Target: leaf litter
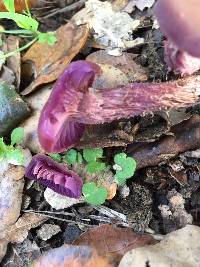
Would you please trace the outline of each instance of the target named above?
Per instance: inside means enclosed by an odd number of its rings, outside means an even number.
[[[24,177],[25,167],[2,164],[4,171],[0,185],[1,215],[3,219],[0,242],[1,249],[0,257],[4,266],[25,266],[26,263],[35,266],[92,266],[98,261],[101,266],[117,266],[124,254],[134,248],[134,254],[138,246],[144,246],[151,251],[149,244],[156,243],[155,239],[161,240],[166,233],[172,233],[188,224],[200,225],[199,200],[198,195],[199,168],[199,105],[178,110],[173,103],[184,101],[184,95],[179,100],[177,91],[180,87],[184,89],[194,81],[198,84],[199,75],[182,78],[178,75],[168,71],[164,61],[162,37],[159,27],[153,27],[155,19],[152,15],[152,7],[155,1],[105,1],[89,0],[81,11],[82,1],[76,2],[73,17],[65,3],[58,1],[39,3],[38,8],[36,1],[32,1],[34,16],[38,13],[42,28],[46,30],[53,29],[57,30],[57,42],[52,46],[35,42],[26,53],[17,53],[1,64],[0,79],[7,82],[2,102],[2,133],[6,146],[10,141],[10,133],[17,125],[23,126],[25,135],[21,146],[30,149],[33,154],[46,153],[38,140],[38,121],[43,107],[50,95],[53,85],[71,61],[86,60],[96,64],[102,69],[86,95],[92,95],[91,105],[87,103],[82,114],[89,112],[79,122],[84,119],[90,122],[89,116],[100,117],[105,110],[89,113],[97,92],[100,99],[105,92],[105,88],[113,88],[111,92],[117,92],[116,88],[128,89],[130,83],[138,82],[137,88],[148,82],[150,88],[155,85],[159,87],[169,85],[178,89],[172,95],[172,110],[160,110],[160,104],[156,107],[155,112],[131,118],[121,118],[117,109],[117,121],[94,125],[86,124],[84,134],[74,150],[76,155],[68,157],[66,153],[47,155],[60,164],[65,159],[65,168],[78,173],[83,181],[82,196],[77,199],[62,196],[53,191],[38,184],[26,181],[24,187]],[[64,182],[51,164],[51,172],[39,166],[36,174],[46,179],[44,184],[48,184],[54,174],[55,187]],[[3,42],[1,49],[4,53],[19,48],[21,38],[1,34]],[[71,226],[78,231],[68,231],[69,240],[75,240],[73,246],[62,245],[66,239],[65,232]],[[187,61],[177,62],[178,49],[173,59],[173,65],[181,63],[181,71]],[[31,159],[30,153],[26,148],[27,160],[24,166],[28,166]],[[20,12],[24,8],[19,0],[15,9]],[[15,110],[15,99],[21,103],[21,107]],[[11,143],[18,142],[17,136],[11,136]],[[12,113],[6,112],[4,98],[8,107]],[[198,98],[200,92],[196,92],[194,99]],[[22,200],[29,199],[22,207]],[[145,100],[149,92],[140,98]],[[193,105],[194,100],[192,97],[189,104]],[[49,251],[39,258],[40,253]],[[6,210],[3,203],[9,203]],[[122,259],[122,266],[128,266]],[[80,75],[73,76],[77,81]],[[114,95],[109,102],[116,100]],[[21,174],[18,180],[18,169]],[[60,18],[55,17],[60,13]],[[123,155],[118,159],[117,155]],[[82,236],[78,236],[82,230]],[[70,83],[74,84],[73,78]],[[126,102],[130,103],[129,97]],[[5,94],[12,91],[10,95]]]

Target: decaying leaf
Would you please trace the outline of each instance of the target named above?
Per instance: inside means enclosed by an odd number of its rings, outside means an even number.
[[[21,59],[20,52],[16,52],[13,56],[8,57],[6,61],[7,64],[6,64],[8,68],[12,70],[15,76],[15,85],[17,90],[19,89],[21,76]],[[19,48],[19,39],[17,36],[13,36],[11,35],[7,37],[6,41],[7,49],[7,53],[13,51],[14,51]]]
[[[125,8],[125,11],[129,13],[132,13],[135,7],[136,7],[140,10],[142,11],[146,8],[149,8],[153,6],[155,2],[155,0],[130,0],[128,4]]]
[[[128,251],[134,248],[141,247],[147,245],[157,243],[150,235],[140,235],[135,233],[129,228],[122,228],[116,227],[112,225],[105,224],[89,230],[81,235],[78,239],[74,241],[74,245],[86,245],[94,247],[100,254],[102,256],[108,258],[112,262],[118,263],[124,254]]]
[[[95,249],[85,246],[72,246],[64,245],[64,246],[51,250],[47,253],[45,254],[35,261],[33,263],[30,267],[84,267],[94,267],[92,266],[101,267],[113,267],[113,265],[108,263],[107,259],[104,258],[98,255],[97,251]]]
[[[28,239],[27,239],[23,242],[19,244],[17,242],[16,244],[12,244],[10,251],[12,253],[7,253],[3,260],[2,265],[2,266],[9,267],[25,267],[29,266],[32,261],[38,258],[41,254],[40,248],[38,246],[35,241],[32,242]]]
[[[145,143],[140,143],[138,147],[136,143],[129,145],[127,150],[130,155],[137,161],[137,168],[143,168],[149,166],[154,166],[160,163],[176,156],[180,153],[190,150],[192,150],[200,148],[200,116],[194,115],[189,119],[178,124],[171,128],[171,134],[164,136],[157,141],[152,143],[148,143],[144,144]]]
[[[4,135],[14,128],[22,121],[26,118],[27,118],[30,112],[28,106],[22,99],[15,91],[13,87],[11,87],[5,83],[3,82],[1,83],[0,84],[0,136]]]
[[[24,185],[24,181],[23,177],[25,172],[25,168],[21,166],[17,166],[9,165],[9,169],[8,169],[2,174],[1,172],[0,181],[0,209],[1,219],[0,232],[1,232],[5,231],[8,227],[14,224],[19,216],[22,200],[23,189]]]
[[[37,91],[29,96],[26,97],[26,101],[30,106],[32,111],[31,116],[24,121],[20,126],[24,129],[25,135],[24,142],[23,140],[23,145],[28,148],[35,154],[39,153],[43,153],[43,150],[39,143],[37,130],[38,128],[38,123],[41,111],[45,102],[47,101],[51,92],[51,85],[47,85],[42,87],[41,90]]]
[[[78,204],[84,202],[83,199],[79,198],[81,199],[70,198],[65,196],[63,196],[55,192],[49,188],[47,188],[44,193],[44,197],[45,199],[51,207],[57,210],[61,209],[65,209],[70,207],[76,204]]]
[[[23,242],[26,238],[29,230],[38,226],[47,219],[47,217],[40,214],[30,213],[25,213],[18,219],[16,223],[8,227],[7,228],[4,232],[0,232],[0,241],[1,243],[2,239],[13,243],[19,243]]]
[[[22,93],[24,95],[28,94],[33,91],[39,86],[43,84],[49,83],[57,79],[64,70],[69,62],[78,54],[85,44],[89,35],[89,30],[86,25],[78,26],[70,20],[66,25],[62,26],[58,29],[56,33],[57,37],[57,42],[52,46],[48,45],[39,43],[38,42],[33,45],[22,58],[23,62],[30,62],[33,64],[35,79]]]
[[[77,13],[74,18],[78,24],[84,23],[88,23],[90,28],[94,31],[93,38],[95,43],[95,47],[106,48],[109,54],[120,56],[121,51],[132,47],[143,41],[142,37],[135,40],[132,39],[132,33],[139,25],[139,20],[134,20],[125,12],[115,11],[111,3],[107,1],[103,2],[96,0],[90,0],[86,2],[86,8]]]
[[[27,9],[26,8],[25,0],[16,0],[14,1],[15,3],[15,8],[16,12],[21,12]],[[3,11],[7,11],[5,7],[4,2],[3,0],[0,0],[0,9],[1,13]],[[29,6],[30,7],[35,6],[33,5],[37,4],[38,0],[28,0],[27,2]]]
[[[101,75],[96,77],[94,82],[93,84],[93,88],[105,88],[109,87],[113,88],[120,85],[121,84],[125,84],[138,81],[143,82],[141,81],[146,81],[148,78],[147,70],[136,63],[135,63],[134,59],[134,55],[129,53],[123,52],[122,55],[117,57],[109,55],[104,50],[100,50],[90,54],[86,59],[87,60],[95,63],[101,66],[102,71]]]

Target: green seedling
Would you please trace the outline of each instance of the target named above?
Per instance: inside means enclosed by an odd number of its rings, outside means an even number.
[[[118,185],[122,185],[125,184],[126,180],[134,175],[136,168],[136,162],[133,158],[129,157],[124,153],[120,153],[116,155],[115,154],[114,160],[115,164],[113,167],[113,168],[116,172],[115,177],[115,179]]]
[[[62,161],[62,158],[60,154],[55,153],[53,154],[49,154],[50,157],[54,160],[59,163]]]
[[[27,0],[25,0],[26,4],[26,12],[23,13],[25,14],[19,14],[15,12],[14,0],[4,0],[4,4],[8,12],[0,12],[0,19],[9,19],[14,21],[20,29],[18,30],[11,31],[7,31],[3,29],[0,29],[0,32],[5,33],[17,34],[22,37],[31,38],[33,39],[25,45],[21,47],[20,48],[6,54],[0,54],[0,58],[1,60],[11,56],[17,52],[20,52],[25,49],[32,45],[33,43],[37,41],[41,43],[46,43],[50,45],[54,45],[57,40],[56,36],[54,32],[40,33],[42,32],[38,31],[39,24],[35,19],[31,17],[31,15],[27,2]]]
[[[63,157],[63,161],[70,165],[78,164],[82,164],[83,160],[81,153],[76,151],[75,149],[71,149],[67,151],[67,152]]]
[[[86,166],[86,168],[87,172],[92,173],[96,173],[102,171],[106,169],[106,164],[102,162],[98,161],[99,160],[103,157],[103,149],[101,148],[96,148],[94,149],[84,149],[83,152],[83,157],[87,163]]]
[[[15,146],[20,144],[23,140],[24,136],[24,132],[23,128],[15,128],[11,134],[11,143],[10,145],[6,145],[4,142],[4,140],[2,136],[0,139],[0,161],[5,161],[8,163],[15,165],[22,165],[24,162],[24,156],[21,150],[20,149],[15,147]]]
[[[89,203],[89,204],[96,205],[100,205],[104,203],[106,199],[108,194],[106,189],[105,188],[100,186],[95,186],[97,185],[93,182],[89,182],[91,183],[85,183],[82,188],[82,192],[85,198],[85,201]]]

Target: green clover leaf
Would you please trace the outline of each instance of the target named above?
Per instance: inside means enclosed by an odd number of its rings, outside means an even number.
[[[101,148],[97,148],[93,149],[84,149],[83,151],[83,155],[84,159],[88,162],[95,162],[98,158],[102,158],[103,154],[103,149]]]
[[[60,163],[62,159],[61,155],[57,153],[52,153],[54,154],[49,154],[50,157],[57,162]]]
[[[136,168],[136,162],[133,158],[129,157],[124,153],[120,153],[116,155],[115,154],[114,160],[115,164],[113,167],[116,171],[115,178],[117,183],[120,185],[124,184],[126,181],[126,179],[130,178],[134,175]]]
[[[46,33],[38,33],[38,42],[41,43],[48,43],[49,45],[53,45],[55,44],[57,40],[56,36],[54,32],[48,32]]]
[[[93,182],[88,183],[84,184],[82,188],[82,192],[85,198],[86,202],[93,205],[100,205],[104,203],[107,197],[107,190],[103,187],[97,187],[95,183]]]
[[[86,171],[90,173],[96,173],[102,171],[106,169],[106,165],[105,163],[93,161],[94,162],[89,162],[86,166]]]

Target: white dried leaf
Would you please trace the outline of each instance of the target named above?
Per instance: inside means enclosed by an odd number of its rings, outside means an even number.
[[[113,11],[111,3],[107,2],[103,2],[96,0],[90,0],[86,2],[86,10],[89,16],[86,19],[88,23],[90,28],[94,30],[94,36],[93,34],[95,40],[98,45],[102,45],[106,47],[110,50],[117,49],[121,51],[126,49],[126,42],[132,41],[132,32],[139,26],[140,22],[139,20],[134,20],[125,12]]]
[[[150,8],[154,5],[155,1],[156,0],[130,0],[130,1],[127,6],[126,6],[124,10],[129,13],[132,13],[135,7],[136,7],[140,10],[142,11],[146,8]]]
[[[45,200],[49,203],[51,207],[57,210],[62,209],[64,209],[83,202],[83,200],[79,199],[70,198],[65,196],[63,196],[59,194],[48,188],[47,188],[44,193],[44,196]]]

